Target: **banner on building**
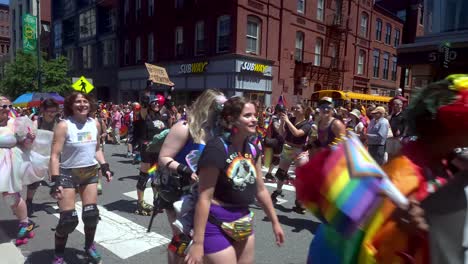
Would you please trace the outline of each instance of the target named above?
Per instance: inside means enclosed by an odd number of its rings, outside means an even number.
[[[27,52],[31,53],[36,51],[37,47],[37,17],[29,14],[25,14],[23,17],[23,48],[24,52]]]

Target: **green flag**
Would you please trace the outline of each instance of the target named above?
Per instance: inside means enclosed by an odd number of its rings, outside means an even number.
[[[37,30],[36,32],[37,21],[36,16],[33,16],[29,14],[25,14],[23,17],[23,48],[24,52],[31,53],[36,51],[37,45]]]

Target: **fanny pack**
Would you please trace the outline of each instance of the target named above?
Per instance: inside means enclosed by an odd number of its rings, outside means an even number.
[[[78,177],[81,179],[85,179],[97,176],[98,170],[98,166],[96,165],[94,165],[92,166],[80,168],[72,168],[71,171],[71,175],[77,177]]]
[[[222,231],[231,238],[236,241],[241,241],[246,239],[252,234],[253,228],[252,229],[253,223],[253,218],[254,214],[251,210],[249,214],[241,218],[231,222],[224,222],[218,219],[211,214],[209,214],[208,221],[213,224],[221,228]]]

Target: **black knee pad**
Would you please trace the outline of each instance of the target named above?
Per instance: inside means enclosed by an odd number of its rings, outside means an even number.
[[[59,222],[56,228],[56,232],[63,236],[65,236],[73,232],[79,222],[76,210],[68,210],[60,213],[60,217]]]
[[[90,205],[85,205],[83,208],[82,215],[82,219],[85,227],[95,228],[97,226],[99,219],[99,211],[96,204],[88,204]]]
[[[140,173],[137,184],[136,186],[137,190],[144,191],[146,189],[146,185],[148,181],[149,177],[148,173],[145,173],[140,171]]]
[[[31,184],[27,185],[27,189],[30,190],[36,190],[40,185],[40,181],[36,181],[38,182],[35,182]]]
[[[280,181],[284,181],[288,179],[289,177],[286,171],[280,168],[279,168],[275,174],[275,177]]]

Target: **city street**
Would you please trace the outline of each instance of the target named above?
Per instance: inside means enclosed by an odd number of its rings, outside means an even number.
[[[103,195],[99,196],[98,204],[101,215],[101,220],[98,226],[96,241],[105,263],[167,263],[166,256],[166,247],[170,237],[170,229],[165,215],[157,215],[150,233],[145,233],[150,217],[135,215],[136,197],[135,185],[138,173],[138,165],[132,165],[131,160],[125,157],[126,149],[123,145],[105,145],[105,153],[107,160],[115,174],[113,181],[104,185]],[[283,247],[277,248],[270,225],[263,212],[255,204],[251,208],[255,213],[256,259],[255,263],[264,264],[296,264],[305,263],[308,247],[319,221],[310,214],[300,215],[290,210],[294,205],[294,190],[292,186],[286,186],[285,195],[276,209],[286,235],[286,241]],[[50,263],[53,257],[53,245],[54,229],[58,220],[55,201],[49,196],[49,189],[45,187],[40,187],[35,198],[36,211],[32,219],[40,226],[36,230],[36,237],[27,244],[20,247],[21,252],[27,259],[27,263],[35,264]],[[80,224],[77,228],[69,237],[65,257],[66,263],[83,263],[83,250],[84,242],[83,227],[80,216]],[[7,243],[13,240],[18,229],[17,222],[3,200],[0,204],[0,244]],[[145,199],[152,204],[151,188],[147,188]],[[78,199],[76,206],[78,213],[81,214],[81,205]],[[268,190],[273,191],[271,183]]]

